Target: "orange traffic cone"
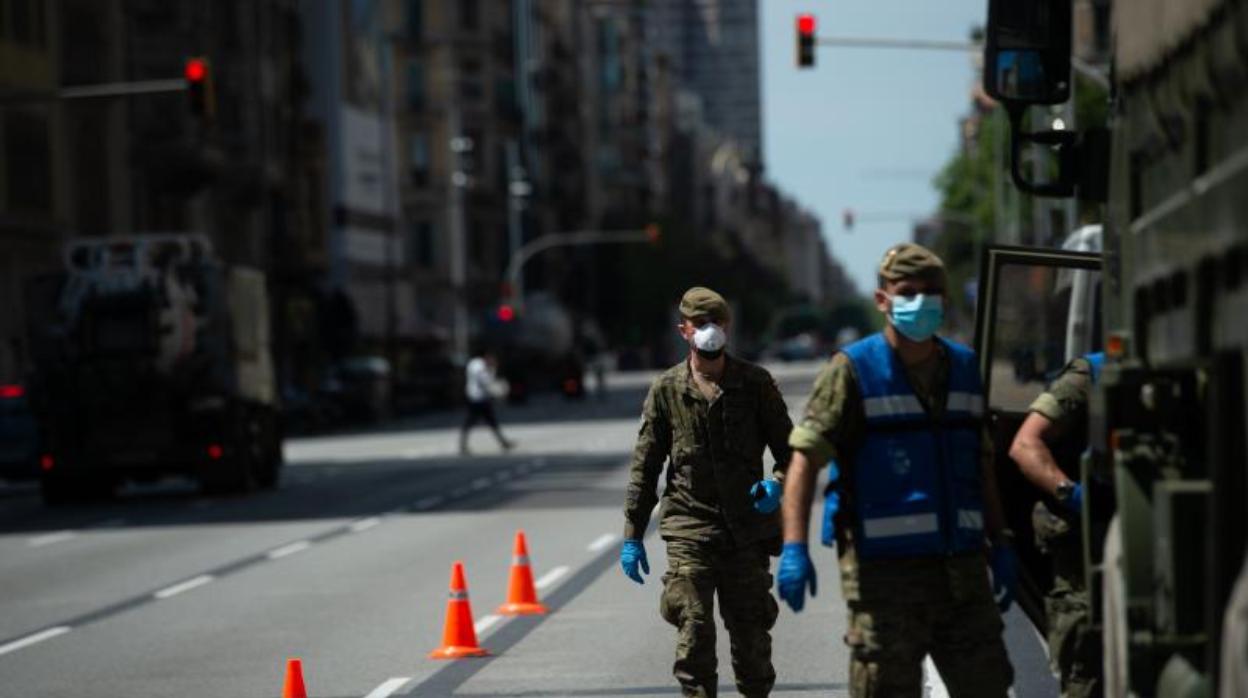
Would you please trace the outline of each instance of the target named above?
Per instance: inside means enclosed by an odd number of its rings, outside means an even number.
[[[302,673],[301,659],[297,658],[289,658],[287,664],[286,676],[282,696],[282,698],[307,698],[307,695]]]
[[[442,646],[430,653],[429,659],[449,659],[488,656],[490,652],[478,646],[462,562],[456,561],[452,566],[449,596],[446,614]]]
[[[504,615],[546,614],[548,609],[538,601],[532,574],[524,531],[517,531],[514,545],[507,602],[498,608],[498,613]]]

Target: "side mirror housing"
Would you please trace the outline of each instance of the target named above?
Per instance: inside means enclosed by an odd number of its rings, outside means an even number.
[[[1070,98],[1072,8],[1070,0],[990,0],[986,38],[983,82],[985,90],[991,97],[1011,108],[1064,103]]]

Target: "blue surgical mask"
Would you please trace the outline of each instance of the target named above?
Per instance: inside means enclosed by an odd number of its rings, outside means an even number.
[[[944,317],[943,298],[939,295],[917,294],[911,297],[899,296],[891,296],[891,321],[896,330],[909,339],[916,342],[922,342],[932,337],[943,322]]]

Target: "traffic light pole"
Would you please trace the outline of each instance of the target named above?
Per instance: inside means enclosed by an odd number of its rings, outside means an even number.
[[[522,246],[512,255],[505,272],[505,280],[511,289],[514,305],[523,310],[524,305],[523,266],[533,257],[542,252],[558,247],[581,246],[603,244],[617,244],[654,242],[656,234],[650,229],[621,231],[582,231],[545,235]]]
[[[64,100],[99,98],[115,98],[146,94],[185,92],[187,87],[185,79],[163,79],[157,80],[106,83],[91,85],[69,86],[49,91],[9,94],[0,96],[0,106],[20,106],[32,104],[56,102]]]

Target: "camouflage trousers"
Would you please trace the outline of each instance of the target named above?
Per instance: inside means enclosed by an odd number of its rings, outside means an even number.
[[[1005,698],[1014,678],[1002,636],[1004,624],[991,592],[985,560],[981,554],[898,560],[874,560],[857,565],[851,553],[841,557],[842,586],[847,592],[849,624],[845,640],[850,649],[850,696],[854,698],[920,698],[923,694],[923,657],[930,655],[951,696],[962,698]]]
[[[777,678],[771,660],[771,631],[778,614],[778,605],[771,593],[772,576],[769,569],[769,555],[763,545],[726,548],[696,541],[673,539],[667,541],[668,570],[664,575],[660,611],[663,618],[677,628],[678,634],[673,672],[685,696],[715,697],[718,683],[714,599],[718,594],[721,616],[729,634],[733,668],[738,690],[743,696],[768,696]]]
[[[1038,502],[1033,510],[1032,519],[1037,547],[1051,557],[1054,575],[1054,585],[1045,600],[1051,663],[1052,669],[1060,674],[1062,698],[1096,698],[1102,695],[1102,654],[1101,637],[1091,629],[1090,597],[1085,581],[1081,542],[1078,529],[1050,511],[1043,502]]]

